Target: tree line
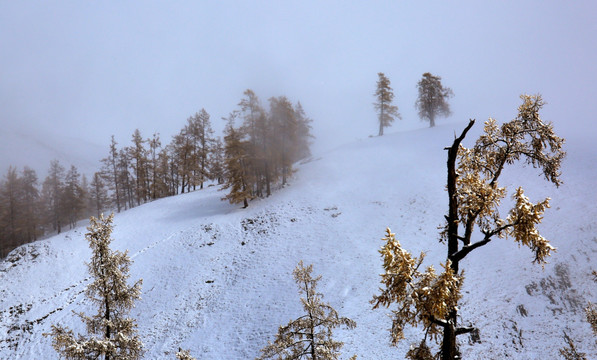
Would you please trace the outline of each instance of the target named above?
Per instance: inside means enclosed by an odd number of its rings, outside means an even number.
[[[112,135],[107,155],[101,161],[101,167],[89,180],[73,165],[67,171],[58,160],[52,161],[45,179],[40,183],[36,171],[26,166],[21,173],[11,166],[0,183],[0,257],[4,257],[15,247],[35,240],[47,233],[59,233],[66,227],[73,228],[77,221],[112,209],[118,212],[161,198],[205,188],[207,182],[212,182],[228,192],[222,199],[235,204],[240,203],[247,208],[251,199],[268,196],[276,189],[287,184],[295,162],[310,155],[311,123],[299,101],[295,105],[285,96],[269,98],[269,110],[264,107],[251,89],[245,91],[236,109],[225,119],[226,125],[223,137],[215,136],[209,113],[204,108],[188,118],[182,129],[164,147],[158,132],[147,138],[143,137],[140,130],[135,130],[128,145],[120,148]]]

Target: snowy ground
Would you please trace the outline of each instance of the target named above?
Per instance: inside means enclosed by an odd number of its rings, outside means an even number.
[[[319,289],[340,314],[357,321],[357,329],[336,331],[336,338],[345,342],[344,355],[358,354],[360,359],[403,358],[410,343],[421,339],[420,329],[408,330],[406,339],[397,348],[389,346],[387,310],[371,310],[370,300],[378,290],[381,261],[378,251],[385,228],[389,225],[404,247],[415,253],[427,251],[426,263],[439,264],[447,256],[436,235],[447,207],[445,187],[445,148],[464,123],[364,139],[318,156],[298,166],[292,184],[267,199],[253,201],[247,210],[219,201],[223,195],[215,187],[150,203],[115,216],[114,247],[128,250],[133,260],[131,279],[143,278],[143,294],[132,314],[137,320],[148,359],[172,358],[179,347],[189,349],[197,359],[248,359],[256,357],[281,325],[302,314],[292,270],[301,259],[314,265],[314,273],[324,275]],[[563,173],[565,184],[558,189],[545,183],[533,169],[515,167],[506,172],[502,185],[522,185],[533,202],[550,195],[552,204],[540,229],[559,250],[544,269],[532,263],[532,253],[526,248],[519,249],[511,240],[497,240],[470,255],[462,264],[466,277],[461,311],[463,323],[472,323],[480,328],[480,339],[460,338],[464,359],[557,359],[565,330],[591,358],[597,358],[597,348],[589,326],[583,321],[583,308],[589,300],[597,301],[597,284],[591,282],[589,272],[597,267],[597,188],[597,155],[593,150],[591,137],[569,137]],[[72,311],[94,312],[82,293],[88,281],[85,264],[90,254],[82,227],[15,250],[0,266],[0,359],[58,359],[49,339],[41,335],[58,322],[82,333],[84,327]],[[477,124],[464,144],[471,145],[483,124]]]

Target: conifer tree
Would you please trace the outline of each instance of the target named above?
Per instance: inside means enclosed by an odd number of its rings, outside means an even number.
[[[16,168],[11,166],[8,170],[4,180],[0,182],[0,239],[4,257],[8,252],[22,243],[22,236],[19,223],[22,218],[19,184],[20,180],[18,176]]]
[[[160,197],[158,190],[159,178],[159,158],[161,143],[159,133],[154,133],[152,139],[149,139],[148,141],[150,148],[150,153],[151,157],[150,161],[151,165],[150,170],[150,177],[147,179],[151,178],[150,195],[151,199],[156,199]]]
[[[119,168],[119,160],[118,158],[119,154],[118,150],[116,146],[117,144],[114,138],[114,135],[111,136],[110,151],[108,157],[102,159],[103,166],[101,173],[108,181],[109,186],[112,191],[113,201],[116,205],[118,213],[123,205],[121,201],[121,195],[122,191],[120,183],[121,178]]]
[[[224,146],[220,137],[217,137],[214,142],[212,150],[209,161],[210,167],[209,171],[211,176],[212,180],[216,180],[218,186],[224,182]]]
[[[271,124],[257,96],[251,89],[247,89],[244,93],[245,96],[238,105],[240,106],[239,114],[244,120],[240,131],[247,136],[247,150],[248,156],[247,163],[251,172],[251,176],[254,180],[251,192],[256,196],[263,196],[264,188],[267,196],[271,195],[272,171],[272,156],[271,152],[272,144],[272,133]]]
[[[447,116],[451,114],[449,103],[446,101],[454,95],[451,89],[442,85],[441,81],[441,77],[432,75],[428,72],[423,74],[422,78],[418,83],[418,97],[415,104],[416,109],[418,109],[419,117],[424,121],[429,121],[431,127],[435,127],[435,120],[438,115]]]
[[[52,230],[56,231],[60,233],[62,228],[63,218],[61,209],[63,208],[61,201],[61,196],[64,183],[64,169],[57,159],[50,162],[50,167],[48,174],[43,183],[42,190],[42,195],[43,209],[46,220],[51,226]]]
[[[394,97],[393,89],[390,86],[390,81],[381,71],[378,75],[377,87],[375,93],[376,102],[374,102],[374,106],[378,113],[379,131],[377,136],[382,136],[384,128],[390,126],[395,118],[401,119],[401,116],[398,111],[398,107],[392,104]]]
[[[340,317],[335,309],[322,301],[323,294],[317,292],[316,288],[321,276],[315,278],[311,276],[313,266],[304,267],[301,260],[293,273],[301,295],[305,296],[300,299],[306,314],[279,328],[275,341],[269,343],[262,351],[262,356],[258,360],[268,359],[291,360],[289,359],[330,360],[339,359],[342,343],[333,339],[333,329],[339,326],[345,326],[351,330],[357,324],[349,318]],[[355,355],[350,359],[356,359]]]
[[[147,200],[148,191],[147,184],[147,175],[146,170],[148,161],[147,156],[147,152],[144,146],[145,141],[142,137],[140,132],[137,128],[132,135],[133,147],[128,148],[135,180],[135,192],[134,192],[137,205],[139,205]]]
[[[247,150],[247,142],[242,139],[242,135],[240,131],[234,128],[234,121],[236,114],[232,113],[228,119],[228,124],[226,125],[224,141],[225,141],[225,163],[226,179],[221,189],[230,189],[229,193],[222,200],[228,200],[231,204],[242,203],[244,208],[248,207],[248,202],[252,197],[250,189],[247,162],[248,155]]]
[[[192,164],[193,176],[192,181],[194,188],[198,184],[200,185],[200,189],[203,189],[203,184],[209,177],[209,156],[214,139],[213,138],[213,131],[210,120],[210,116],[205,109],[202,109],[192,117],[188,119],[187,129],[186,132],[190,136],[192,145]]]
[[[296,148],[294,154],[294,161],[300,160],[311,156],[310,146],[313,136],[311,133],[311,127],[312,120],[307,116],[300,102],[297,102],[294,108],[294,111],[297,122],[297,135]]]
[[[69,225],[71,229],[75,226],[76,222],[80,217],[85,207],[86,200],[85,197],[86,194],[84,189],[81,185],[80,176],[77,169],[73,164],[65,177],[65,182],[61,194],[61,210],[62,216]]]
[[[37,185],[38,179],[35,170],[29,168],[25,165],[20,182],[21,198],[22,206],[23,228],[26,233],[27,241],[31,241],[36,240],[39,233],[39,225],[40,217],[39,206],[40,208],[39,199],[39,191]]]
[[[96,171],[90,184],[89,190],[90,208],[94,212],[98,218],[103,212],[110,204],[108,194],[104,182],[100,173]]]
[[[142,279],[131,286],[127,285],[131,260],[126,252],[114,251],[110,249],[113,215],[106,217],[102,216],[98,219],[91,217],[86,237],[92,250],[91,262],[87,264],[89,272],[93,280],[87,287],[85,294],[99,310],[94,316],[88,316],[83,313],[77,314],[87,326],[88,335],[74,335],[73,331],[59,325],[52,325],[52,331],[47,335],[52,337],[54,349],[62,356],[69,360],[88,359],[121,360],[135,360],[141,358],[143,345],[136,333],[136,321],[127,315],[134,306],[134,301],[140,298]]]
[[[284,96],[274,97],[269,99],[270,105],[270,121],[275,137],[272,141],[273,143],[273,153],[277,154],[273,163],[278,170],[277,172],[281,174],[282,181],[282,185],[286,185],[288,178],[293,174],[292,164],[295,159],[294,155],[297,142],[298,126],[297,121],[293,107],[289,100]]]
[[[474,250],[486,245],[496,238],[510,237],[520,244],[530,248],[534,255],[534,263],[544,264],[554,249],[535,227],[542,221],[544,210],[549,207],[549,198],[534,204],[525,196],[522,188],[518,186],[513,196],[515,205],[504,220],[498,212],[500,202],[507,194],[506,188],[498,186],[498,179],[507,165],[523,161],[541,170],[546,180],[557,186],[561,185],[560,174],[560,164],[566,153],[562,150],[564,140],[555,135],[552,125],[541,120],[539,112],[544,103],[539,95],[534,96],[522,95],[523,104],[518,108],[518,116],[513,120],[500,126],[491,118],[485,124],[484,132],[476,142],[473,148],[468,149],[460,144],[474,123],[473,119],[448,149],[448,170],[447,187],[449,207],[445,226],[440,238],[447,246],[447,258],[439,275],[431,265],[424,272],[419,270],[425,256],[414,257],[402,247],[390,230],[386,229],[385,243],[380,252],[384,258],[381,295],[375,295],[372,301],[374,308],[396,304],[398,309],[393,311],[391,337],[393,345],[404,337],[404,326],[422,324],[425,330],[425,339],[429,336],[434,340],[441,340],[441,360],[460,359],[456,337],[473,331],[474,327],[462,327],[458,325],[460,291],[463,279],[458,264]],[[473,239],[475,225],[480,229],[480,239]]]

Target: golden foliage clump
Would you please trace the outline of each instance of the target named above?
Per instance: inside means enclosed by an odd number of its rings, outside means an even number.
[[[339,359],[342,342],[333,339],[333,329],[339,326],[344,326],[350,329],[356,327],[356,323],[351,319],[339,316],[338,312],[328,304],[322,302],[323,294],[317,292],[316,287],[321,277],[312,278],[311,274],[313,269],[312,265],[305,267],[301,260],[293,272],[296,283],[299,287],[299,292],[305,296],[300,299],[306,314],[290,322],[284,326],[280,326],[275,340],[262,349],[262,356],[257,359],[271,359],[284,360],[288,359],[335,360]],[[356,355],[349,359],[356,360]]]
[[[384,238],[385,244],[379,251],[384,259],[384,271],[381,282],[386,288],[380,288],[381,294],[373,297],[372,303],[374,309],[381,305],[387,307],[394,303],[398,304],[398,310],[392,310],[392,318],[391,341],[395,346],[404,336],[404,329],[406,325],[416,326],[420,322],[425,329],[426,333],[435,338],[441,333],[442,329],[441,323],[447,319],[450,312],[456,307],[461,295],[462,276],[456,275],[450,266],[449,260],[443,267],[443,272],[438,275],[432,265],[423,272],[418,270],[424,259],[424,252],[418,257],[414,257],[402,247],[388,227]]]
[[[540,95],[521,95],[523,102],[518,111],[518,115],[515,119],[500,126],[491,118],[485,122],[484,132],[470,149],[460,145],[458,149],[458,161],[456,181],[456,190],[458,223],[463,227],[464,233],[459,239],[463,241],[465,248],[474,245],[478,247],[490,241],[493,236],[501,237],[512,236],[519,244],[527,246],[535,253],[535,262],[544,264],[546,259],[555,248],[538,232],[536,225],[541,222],[545,209],[549,207],[549,198],[534,204],[524,195],[524,191],[519,187],[513,197],[517,203],[506,219],[501,219],[499,211],[500,203],[507,194],[506,188],[498,186],[498,180],[505,166],[519,161],[523,161],[541,170],[545,178],[557,186],[561,185],[560,174],[561,161],[566,156],[562,148],[565,140],[555,135],[552,124],[541,121],[539,111],[544,104]],[[481,232],[486,236],[477,244],[471,244],[471,236],[475,226],[479,226]],[[471,249],[464,249],[453,261],[461,260]],[[445,241],[449,237],[447,224],[441,238]]]
[[[549,198],[534,205],[524,194],[523,188],[519,187],[514,196],[516,203],[515,207],[511,210],[506,222],[513,225],[506,229],[508,235],[511,235],[518,243],[528,247],[535,253],[535,257],[534,262],[541,263],[546,263],[546,257],[550,256],[551,251],[556,251],[544,237],[540,235],[536,227],[537,224],[541,223],[545,209],[549,207]]]
[[[182,350],[180,347],[179,350],[176,354],[176,358],[179,360],[197,360],[193,357],[192,357],[189,350]]]
[[[567,344],[567,347],[560,349],[559,350],[560,355],[566,360],[587,360],[586,354],[578,351],[572,339],[565,333],[564,332],[564,337]]]
[[[424,340],[417,346],[411,346],[409,350],[406,355],[406,358],[410,360],[432,360],[436,358],[434,356]]]

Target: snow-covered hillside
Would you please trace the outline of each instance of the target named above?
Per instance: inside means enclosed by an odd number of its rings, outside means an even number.
[[[299,260],[314,264],[314,274],[323,274],[319,289],[340,314],[358,322],[355,330],[336,330],[336,338],[345,342],[344,355],[358,354],[360,359],[402,358],[410,343],[421,340],[420,328],[406,331],[407,339],[397,348],[389,346],[389,310],[371,310],[370,299],[377,292],[382,263],[378,253],[385,228],[389,225],[404,247],[415,253],[427,251],[426,263],[440,264],[446,255],[444,246],[438,242],[438,229],[447,208],[445,178],[446,147],[466,123],[461,123],[365,139],[344,146],[298,165],[292,184],[266,199],[253,201],[247,210],[219,201],[223,194],[216,187],[156,201],[116,215],[113,246],[128,251],[132,258],[131,279],[143,278],[142,298],[132,313],[138,322],[140,335],[146,346],[146,359],[172,358],[179,347],[190,350],[197,359],[250,359],[256,357],[281,325],[302,314],[292,271]],[[597,301],[597,285],[590,280],[590,270],[597,268],[595,257],[597,250],[597,155],[591,146],[594,140],[588,135],[567,138],[562,187],[556,188],[546,183],[533,168],[508,168],[501,183],[510,187],[522,185],[533,202],[550,195],[552,204],[541,227],[542,232],[558,249],[544,269],[532,263],[533,253],[509,240],[497,239],[460,262],[466,277],[461,312],[465,324],[472,323],[480,328],[480,339],[460,338],[464,359],[557,359],[565,330],[590,357],[597,358],[597,349],[582,309],[589,300]],[[17,249],[0,266],[0,359],[58,359],[49,339],[41,335],[58,322],[82,333],[85,327],[71,311],[91,313],[96,311],[82,293],[89,280],[84,262],[91,256],[82,227]],[[483,127],[478,123],[464,142],[469,147]]]

